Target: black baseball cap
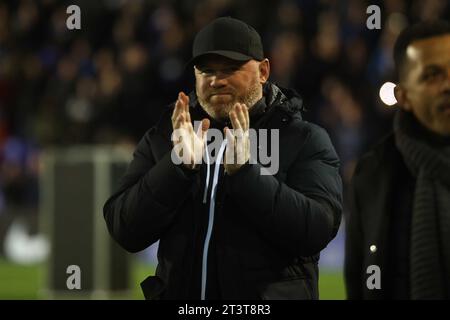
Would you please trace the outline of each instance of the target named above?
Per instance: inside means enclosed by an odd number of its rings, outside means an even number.
[[[211,54],[217,54],[233,60],[242,61],[248,61],[254,59],[260,61],[264,59],[263,49],[261,37],[253,27],[240,20],[229,17],[220,17],[211,22],[198,32],[194,40],[193,47],[193,58],[189,61],[188,66],[195,65],[201,57]]]

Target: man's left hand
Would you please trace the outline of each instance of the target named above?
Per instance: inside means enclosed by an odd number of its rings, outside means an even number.
[[[234,130],[231,130],[227,127],[223,128],[228,142],[224,162],[225,172],[230,175],[236,173],[243,165],[249,161],[250,157],[250,150],[249,127],[250,123],[248,110],[245,104],[236,103],[233,107],[229,114],[230,119]]]

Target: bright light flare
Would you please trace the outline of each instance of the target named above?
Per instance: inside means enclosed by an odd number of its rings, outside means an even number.
[[[388,106],[392,106],[396,104],[398,102],[397,101],[394,94],[394,88],[397,85],[391,82],[385,82],[381,87],[379,93],[380,98],[384,104]]]

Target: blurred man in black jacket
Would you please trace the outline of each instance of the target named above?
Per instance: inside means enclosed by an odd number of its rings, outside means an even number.
[[[302,101],[295,91],[281,88],[268,82],[270,70],[269,60],[264,58],[260,36],[254,29],[241,21],[231,18],[219,18],[200,31],[194,41],[192,62],[196,79],[196,90],[187,96],[181,92],[177,100],[162,116],[158,124],[147,132],[138,145],[131,163],[118,189],[104,205],[104,215],[110,232],[114,239],[129,252],[141,251],[159,240],[158,264],[155,276],[148,277],[141,285],[146,299],[318,299],[318,265],[319,253],[336,235],[341,219],[342,190],[341,179],[338,172],[339,160],[326,132],[317,126],[303,121],[301,115]],[[279,167],[271,174],[263,174],[265,168],[260,158],[253,162],[250,157],[249,129],[278,130]],[[205,136],[209,129],[219,129],[226,137],[216,154],[216,162],[201,161],[208,152]],[[194,133],[193,121],[202,121]],[[230,153],[243,161],[230,161]],[[258,146],[264,148],[264,139],[260,139]],[[181,150],[174,158],[173,148]],[[172,132],[182,133],[173,139]]]
[[[352,188],[353,207],[347,221],[346,259],[345,271],[348,299],[450,299],[450,28],[448,23],[436,21],[419,24],[406,29],[400,35],[393,50],[399,81],[395,91],[399,107],[394,119],[394,132],[385,138],[374,150],[362,157],[355,171]],[[381,284],[379,288],[370,289],[367,284],[369,266],[380,267]]]

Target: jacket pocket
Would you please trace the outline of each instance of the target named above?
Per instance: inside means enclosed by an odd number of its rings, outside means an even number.
[[[312,294],[307,283],[308,279],[302,278],[295,279],[289,279],[281,281],[271,283],[267,285],[262,289],[260,293],[260,297],[264,300],[312,300]]]
[[[165,285],[162,279],[157,276],[149,276],[143,281],[142,281],[140,285],[146,300],[160,300],[162,295],[165,290]]]

